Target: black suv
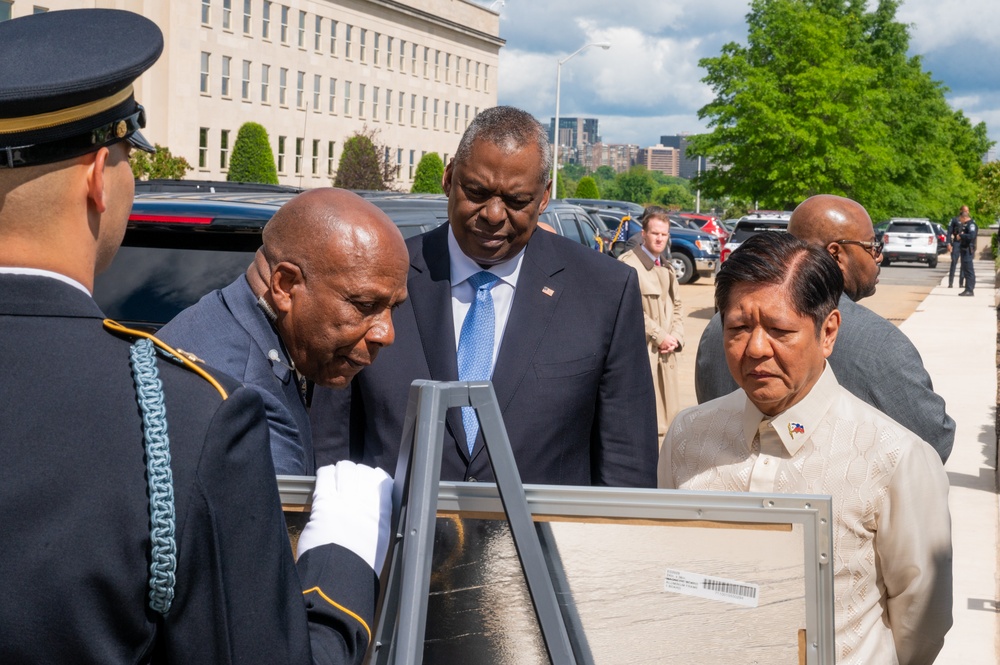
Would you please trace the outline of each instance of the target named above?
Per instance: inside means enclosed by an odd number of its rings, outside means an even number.
[[[154,331],[209,292],[227,285],[246,270],[261,242],[261,231],[279,207],[300,191],[293,188],[269,188],[265,191],[226,191],[172,187],[160,193],[144,193],[141,185],[132,208],[123,244],[110,267],[95,280],[94,297],[106,315],[127,325]],[[364,194],[398,225],[405,238],[433,229],[447,220],[447,200],[442,196],[415,196],[382,192]]]

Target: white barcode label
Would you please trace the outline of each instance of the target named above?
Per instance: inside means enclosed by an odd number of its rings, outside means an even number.
[[[671,569],[667,569],[665,574],[664,591],[672,592],[754,608],[758,607],[759,585],[722,578],[710,577],[701,574]]]

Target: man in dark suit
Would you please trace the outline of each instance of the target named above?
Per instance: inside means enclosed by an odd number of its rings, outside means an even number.
[[[448,199],[449,224],[407,241],[410,253],[409,298],[395,314],[396,343],[353,380],[350,393],[327,393],[330,403],[313,405],[314,435],[318,461],[351,458],[394,471],[409,387],[413,380],[492,380],[523,482],[536,483],[654,487],[657,453],[655,404],[646,355],[641,301],[635,272],[616,260],[550,233],[536,232],[538,216],[548,203],[551,156],[545,130],[531,115],[509,106],[483,110],[468,128],[442,180]],[[448,413],[442,479],[491,481],[493,477],[476,420],[454,409]]]
[[[180,313],[157,333],[164,341],[194,355],[258,391],[264,401],[270,432],[270,446],[277,474],[314,475],[315,467],[308,411],[313,382],[326,387],[346,387],[355,374],[373,361],[381,348],[393,343],[392,309],[406,297],[407,252],[399,229],[381,210],[355,194],[342,189],[320,188],[300,194],[283,205],[263,229],[263,245],[246,273],[224,289],[214,291]]]
[[[145,123],[144,111],[133,96],[132,82],[155,62],[163,48],[162,33],[151,21],[126,11],[91,9],[51,12],[0,22],[0,165],[0,352],[6,361],[0,377],[0,585],[6,600],[0,604],[0,663],[260,663],[359,663],[367,648],[377,589],[378,543],[371,526],[386,515],[388,478],[383,472],[349,464],[322,469],[297,566],[292,558],[267,445],[267,432],[260,396],[229,378],[153,348],[163,344],[107,321],[91,296],[95,274],[110,264],[125,231],[135,185],[128,158],[132,149],[154,150],[138,131]],[[349,514],[331,504],[352,505]],[[363,491],[345,493],[344,484]]]
[[[934,392],[931,380],[915,347],[898,327],[856,302],[875,293],[880,268],[882,245],[876,240],[871,220],[865,208],[853,200],[831,195],[816,195],[801,203],[793,213],[787,230],[790,234],[810,244],[825,248],[837,262],[844,275],[844,290],[838,304],[842,319],[837,342],[828,360],[841,385],[856,396],[873,406],[932,445],[946,462],[954,443],[955,422],[946,412],[944,400]],[[727,366],[723,349],[723,330],[720,316],[715,314],[700,339],[696,360],[695,381],[698,402],[703,403],[733,392],[737,386]]]

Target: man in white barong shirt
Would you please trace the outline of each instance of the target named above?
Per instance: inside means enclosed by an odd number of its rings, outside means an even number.
[[[659,487],[693,490],[827,494],[833,497],[836,660],[839,665],[932,664],[952,623],[951,549],[948,480],[939,457],[928,443],[841,387],[826,361],[835,344],[840,318],[836,306],[843,288],[843,275],[830,255],[787,234],[761,234],[750,239],[725,262],[716,280],[716,305],[722,314],[726,360],[740,390],[679,413],[664,440],[658,470]]]

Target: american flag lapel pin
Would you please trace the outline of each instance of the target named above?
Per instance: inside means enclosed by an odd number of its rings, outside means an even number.
[[[788,428],[790,436],[794,438],[795,434],[805,434],[805,430],[802,424],[789,422],[788,424]]]
[[[551,287],[546,286],[542,288],[542,293],[550,297],[554,295],[554,291]]]

